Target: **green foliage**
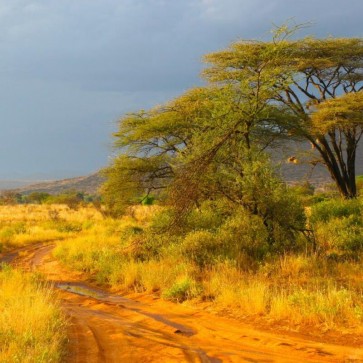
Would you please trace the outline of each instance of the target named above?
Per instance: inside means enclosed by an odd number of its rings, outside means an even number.
[[[115,217],[125,214],[129,206],[136,204],[136,198],[145,191],[143,189],[139,184],[139,179],[143,172],[146,172],[144,168],[139,164],[145,164],[146,167],[151,167],[141,160],[142,161],[131,160],[125,156],[120,155],[114,160],[112,165],[103,170],[103,174],[106,178],[106,181],[103,185],[101,190],[103,201],[107,209],[108,214]],[[135,171],[139,166],[142,172],[137,172]]]
[[[313,206],[312,206],[310,219],[312,223],[323,222],[327,222],[334,218],[353,217],[357,217],[358,219],[362,217],[363,206],[360,200],[352,200],[334,199],[332,200],[324,201]]]
[[[314,196],[315,187],[307,181],[308,182],[306,182],[291,186],[289,188],[305,205],[310,204],[308,203],[313,202]]]
[[[175,282],[173,285],[162,294],[162,297],[168,300],[174,301],[179,303],[197,296],[199,288],[194,280],[189,277],[185,277],[183,280]]]
[[[276,30],[272,40],[264,42],[242,40],[232,43],[227,49],[205,56],[207,67],[203,73],[207,82],[206,86],[192,89],[164,105],[126,115],[120,121],[113,146],[120,152],[105,171],[106,181],[102,191],[107,213],[115,217],[127,213],[129,207],[141,203],[147,205],[153,203],[153,199],[145,196],[154,195],[160,205],[167,205],[144,230],[126,230],[120,233],[125,249],[124,254],[130,261],[156,261],[165,257],[167,253],[190,261],[201,269],[221,261],[232,260],[240,269],[247,265],[256,265],[265,258],[299,250],[303,247],[309,252],[308,243],[327,252],[350,253],[361,249],[362,206],[356,201],[348,202],[329,200],[333,195],[315,195],[313,186],[307,184],[288,188],[271,165],[267,151],[281,146],[286,141],[309,141],[314,149],[306,157],[308,161],[323,160],[343,198],[354,198],[356,194],[354,162],[357,145],[362,129],[361,113],[363,98],[359,90],[363,82],[363,44],[361,39],[317,39],[313,38],[291,39],[292,30],[284,26]],[[311,216],[308,224],[303,205],[311,206]],[[188,289],[184,285],[175,287],[176,291]],[[316,231],[317,242],[312,238]],[[331,230],[339,240],[334,239]]]
[[[358,258],[357,252],[363,251],[363,206],[360,200],[348,200],[332,199],[334,200],[325,201],[317,204],[312,207],[310,219],[315,231],[319,249],[329,256],[336,256],[336,258]]]
[[[157,259],[160,255],[162,251],[162,248],[170,243],[168,235],[166,234],[159,235],[152,232],[152,231],[148,231],[142,234],[140,232],[133,236],[128,239],[129,246],[126,250],[127,255],[136,261],[147,261],[151,259]]]
[[[170,208],[164,208],[157,212],[156,212],[151,221],[150,224],[151,229],[155,231],[157,233],[162,233],[166,231],[170,231],[170,225],[171,227],[174,219],[174,211]]]
[[[335,38],[317,39],[310,37],[295,40],[290,37],[298,27],[291,30],[287,25],[276,29],[273,40],[266,42],[243,40],[232,43],[227,49],[207,55],[205,59],[210,65],[203,73],[209,82],[220,86],[232,84],[241,89],[247,83],[254,92],[262,93],[262,104],[273,104],[277,109],[275,114],[271,112],[265,124],[267,128],[275,123],[275,129],[279,129],[284,137],[293,138],[304,138],[313,145],[315,151],[311,153],[311,160],[316,160],[317,154],[327,167],[342,196],[349,198],[356,197],[354,160],[355,161],[357,145],[362,131],[362,124],[363,44],[362,38]]]
[[[134,224],[130,225],[127,225],[120,230],[117,232],[119,232],[121,241],[125,242],[126,241],[127,241],[132,237],[142,234],[144,230],[143,228],[137,225],[132,225]]]
[[[64,193],[50,196],[46,199],[46,203],[49,204],[64,204],[68,206],[71,209],[77,210],[82,204],[83,203],[84,193],[75,191],[71,191]]]
[[[181,246],[182,255],[187,259],[192,261],[201,267],[209,266],[216,262],[220,256],[224,254],[227,249],[223,244],[220,238],[213,233],[206,231],[196,231],[188,234],[184,239]]]
[[[24,195],[23,197],[23,201],[24,203],[28,203],[41,204],[46,202],[51,196],[49,193],[43,192],[33,192],[28,195]]]
[[[0,240],[1,244],[8,244],[12,241],[13,237],[19,234],[23,234],[26,233],[26,227],[25,223],[21,222],[18,222],[0,229]]]
[[[155,197],[150,195],[148,195],[144,196],[141,200],[141,204],[144,205],[153,205],[155,201]]]
[[[229,255],[231,259],[235,260],[240,267],[245,268],[245,266],[241,266],[245,263],[245,256],[247,256],[251,259],[258,261],[265,257],[268,252],[272,252],[271,247],[268,243],[269,233],[261,217],[240,210],[227,220],[220,229],[219,233],[219,237],[223,242],[225,250],[229,250]]]
[[[312,116],[313,126],[324,133],[331,131],[335,131],[338,129],[349,129],[353,131],[357,128],[359,129],[363,124],[363,92],[352,93],[348,93],[337,98],[330,99],[315,106],[317,110]]]
[[[209,230],[213,231],[217,230],[232,213],[231,208],[231,204],[227,202],[221,198],[217,199],[209,200],[208,199],[202,202],[198,208],[193,208],[190,212],[186,217],[184,221],[183,227],[183,231]]]

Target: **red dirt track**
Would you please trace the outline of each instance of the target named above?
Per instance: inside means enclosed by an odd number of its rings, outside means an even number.
[[[154,362],[259,362],[263,363],[278,362],[363,362],[363,348],[329,344],[309,340],[304,337],[277,334],[256,330],[237,321],[213,315],[201,309],[195,309],[167,302],[144,295],[133,298],[126,298],[92,286],[83,280],[81,275],[67,270],[63,267],[51,256],[52,244],[45,245],[38,244],[26,247],[0,257],[2,261],[10,262],[16,266],[29,270],[38,270],[58,289],[63,309],[70,319],[69,340],[67,362],[85,363]]]

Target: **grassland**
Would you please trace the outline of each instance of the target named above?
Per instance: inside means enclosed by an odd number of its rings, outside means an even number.
[[[79,232],[97,221],[103,218],[95,209],[85,208],[77,210],[71,209],[64,205],[43,205],[29,204],[27,205],[14,205],[0,206],[0,252],[38,242],[49,242],[63,239]]]
[[[48,286],[36,274],[28,274],[14,270],[4,265],[0,273],[0,362],[5,363],[62,362],[65,352],[67,321],[61,310],[56,298],[54,291]]]
[[[363,238],[363,209],[362,200],[344,201],[334,198],[307,195],[297,190],[305,204],[306,222],[313,232],[314,239],[297,238],[293,247],[280,246],[275,250],[268,249],[264,243],[265,236],[258,223],[252,223],[236,211],[230,218],[213,205],[205,205],[193,212],[182,231],[165,229],[171,220],[168,208],[155,205],[130,208],[128,214],[118,219],[106,217],[93,207],[84,207],[74,210],[62,205],[24,205],[0,207],[0,240],[4,250],[35,242],[58,241],[53,255],[71,269],[80,271],[97,283],[123,293],[146,293],[178,303],[197,305],[219,313],[231,315],[243,320],[294,331],[322,333],[329,331],[340,334],[363,335],[363,266],[361,262]],[[42,310],[54,315],[54,321],[45,314],[34,318],[41,322],[48,322],[44,329],[51,329],[57,326],[58,335],[54,335],[56,341],[64,341],[63,321],[51,292],[29,275],[4,271],[7,287],[1,286],[16,303],[12,304],[12,314],[19,310],[18,319],[25,319]],[[47,308],[34,303],[27,306],[26,300],[15,297],[27,288],[18,291],[10,286],[21,286],[22,279],[43,296]],[[46,340],[47,333],[40,333],[40,325],[17,323],[33,329],[32,333],[13,334],[13,328],[4,326],[4,337],[29,336],[35,341],[38,334]],[[11,348],[22,352],[28,341],[24,338],[25,343],[9,343],[3,354],[10,354]],[[41,349],[42,341],[33,344],[48,357],[48,348]],[[61,343],[54,342],[55,347],[60,347]]]
[[[67,320],[61,310],[57,296],[53,289],[36,274],[23,272],[13,269],[6,265],[1,265],[0,274],[0,362],[4,363],[51,362],[63,362],[67,332]],[[60,205],[15,205],[15,206],[0,206],[0,245],[2,252],[35,243],[43,242],[58,241],[76,234],[89,227],[92,222],[101,219],[96,210],[83,209],[76,211]]]
[[[191,304],[206,304],[210,309],[230,314],[245,319],[254,319],[294,330],[304,330],[312,328],[319,331],[351,332],[355,334],[363,334],[363,268],[360,257],[363,229],[361,225],[362,216],[361,201],[345,202],[334,200],[319,203],[306,209],[310,223],[314,223],[316,249],[305,241],[297,241],[298,248],[287,252],[267,253],[260,259],[239,251],[237,257],[233,257],[234,246],[241,243],[238,238],[249,238],[247,228],[239,234],[231,232],[228,236],[222,226],[214,230],[210,226],[214,224],[216,216],[205,212],[197,224],[205,226],[198,229],[194,227],[182,235],[178,233],[161,233],[161,226],[167,217],[165,209],[155,206],[136,207],[126,216],[118,220],[104,219],[83,230],[64,239],[55,249],[54,255],[69,267],[86,273],[98,283],[109,286],[115,290],[125,292],[147,292],[172,301]]]

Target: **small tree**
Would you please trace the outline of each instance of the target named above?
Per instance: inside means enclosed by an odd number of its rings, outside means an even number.
[[[33,192],[26,196],[25,201],[28,203],[32,203],[41,204],[45,202],[50,196],[50,194],[45,192]]]
[[[0,203],[4,205],[13,205],[18,204],[22,202],[22,195],[19,193],[15,191],[11,190],[5,190],[7,191],[3,191],[0,196]]]

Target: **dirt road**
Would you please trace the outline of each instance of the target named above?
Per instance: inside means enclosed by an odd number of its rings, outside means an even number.
[[[67,362],[85,363],[108,362],[112,363],[127,362],[137,363],[152,362],[265,362],[363,362],[363,349],[359,348],[321,343],[307,340],[302,337],[275,334],[256,330],[244,325],[237,321],[213,315],[201,310],[194,309],[156,299],[149,296],[140,296],[134,299],[129,299],[89,285],[80,274],[67,271],[51,256],[52,244],[44,245],[38,244],[3,255],[1,259],[23,268],[42,272],[54,285],[58,290],[62,305],[72,324],[69,333],[69,351]]]

